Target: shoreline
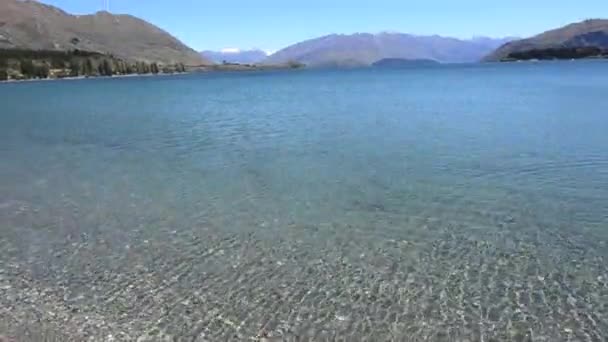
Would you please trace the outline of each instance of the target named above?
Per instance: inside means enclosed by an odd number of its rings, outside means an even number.
[[[239,66],[233,65],[229,66],[217,65],[212,65],[210,66],[198,66],[190,67],[191,70],[184,72],[150,74],[130,74],[106,76],[77,76],[73,77],[51,78],[14,79],[4,80],[0,80],[0,84],[12,83],[33,82],[64,81],[70,81],[90,79],[106,79],[119,78],[142,77],[161,77],[199,73],[230,72],[245,72],[268,71],[280,70],[289,71],[301,70],[307,67],[302,67],[294,68],[286,66]]]
[[[18,79],[0,80],[0,84],[12,83],[33,82],[39,82],[62,81],[73,81],[91,79],[105,79],[139,77],[150,77],[165,76],[180,75],[189,74],[193,72],[177,72],[175,73],[169,73],[147,74],[129,74],[123,75],[101,76],[77,76],[73,77],[51,78],[42,78],[22,79]]]

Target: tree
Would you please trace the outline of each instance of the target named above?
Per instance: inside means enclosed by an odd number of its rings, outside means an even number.
[[[93,64],[91,59],[89,58],[87,58],[84,64],[84,70],[83,74],[89,76],[93,74],[94,70]]]
[[[121,74],[121,75],[125,74],[125,66],[123,61],[117,60],[119,61],[114,61],[114,69],[117,74]]]
[[[7,80],[8,78],[8,60],[3,58],[0,58],[0,80]]]
[[[112,76],[113,74],[113,70],[111,65],[107,59],[104,59],[102,63],[100,64],[102,72],[99,74],[107,76]]]
[[[64,56],[53,56],[51,59],[51,67],[55,69],[61,69],[65,68],[65,65],[64,60],[65,62]]]
[[[125,74],[133,74],[136,70],[133,65],[129,64],[128,63],[125,67]]]
[[[28,59],[27,59],[20,61],[20,70],[22,75],[28,78],[34,77],[36,73],[36,69],[34,65],[32,60]]]
[[[139,74],[143,74],[144,72],[143,63],[141,62],[137,62],[136,65],[136,72]]]
[[[41,64],[43,65],[37,66],[35,68],[35,73],[36,77],[43,79],[48,78],[50,73],[49,66],[45,63]]]
[[[111,65],[113,72],[113,73],[118,74],[122,74],[120,67],[120,61],[114,60],[112,60]]]
[[[78,77],[81,70],[82,67],[80,62],[76,59],[74,59],[70,64],[70,76],[72,77]]]
[[[87,75],[86,70],[86,60],[79,60],[80,67],[79,74],[80,75]]]
[[[159,72],[159,68],[157,63],[152,63],[150,67],[151,72],[154,74],[158,74]]]

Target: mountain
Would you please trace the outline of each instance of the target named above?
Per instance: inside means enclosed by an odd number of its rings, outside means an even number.
[[[248,50],[230,49],[226,49],[219,51],[202,51],[201,55],[207,59],[212,61],[216,63],[223,63],[224,61],[228,63],[253,64],[263,61],[268,55],[264,51],[257,49]]]
[[[487,61],[498,61],[513,58],[512,54],[519,54],[534,50],[538,50],[557,49],[558,51],[576,48],[597,48],[601,50],[608,50],[608,20],[594,19],[571,24],[563,27],[545,32],[531,38],[513,41],[505,44],[484,59]]]
[[[386,58],[419,59],[428,59],[446,63],[453,63],[476,62],[507,41],[503,39],[479,38],[468,40],[437,36],[420,36],[398,33],[382,33],[378,34],[358,33],[350,35],[333,34],[295,44],[277,52],[266,59],[264,63],[284,63],[288,61],[295,61],[303,63],[309,66],[367,66],[379,60]]]
[[[197,65],[209,62],[170,34],[147,22],[129,15],[114,15],[107,12],[100,12],[89,15],[71,15],[56,7],[29,0],[24,1],[16,0],[0,0],[0,48],[6,49],[13,48],[37,50],[82,50],[108,53],[127,60],[139,60],[147,62],[182,63],[189,65]]]

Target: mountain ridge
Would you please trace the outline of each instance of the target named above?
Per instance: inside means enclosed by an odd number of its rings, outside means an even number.
[[[166,63],[182,63],[190,65],[210,64],[207,60],[166,31],[144,20],[128,14],[114,14],[104,11],[100,11],[93,14],[77,15],[71,14],[57,7],[31,0],[1,0],[0,5],[0,48],[11,48],[39,50],[83,50],[111,54],[124,59]]]
[[[268,57],[264,63],[284,63],[291,60],[303,63],[309,66],[368,66],[377,61],[386,58],[421,59],[427,59],[445,63],[459,63],[476,62],[511,38],[504,38],[496,39],[490,38],[465,40],[437,35],[427,36],[419,36],[410,34],[389,32],[382,32],[377,34],[367,33],[341,34],[332,34],[299,42],[282,49]]]
[[[499,61],[509,59],[511,54],[523,53],[527,51],[566,48],[576,48],[595,47],[601,49],[608,49],[608,20],[604,19],[589,19],[579,22],[573,23],[554,29],[546,31],[532,37],[513,41],[506,43],[484,58],[484,61]]]

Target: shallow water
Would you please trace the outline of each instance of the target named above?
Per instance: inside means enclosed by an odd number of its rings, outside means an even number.
[[[606,341],[608,330],[608,62],[565,62],[449,66],[401,70],[350,70],[188,75],[182,76],[0,84],[0,334],[34,340],[44,335],[63,340],[165,340],[173,338],[201,341],[239,340],[502,341]]]

